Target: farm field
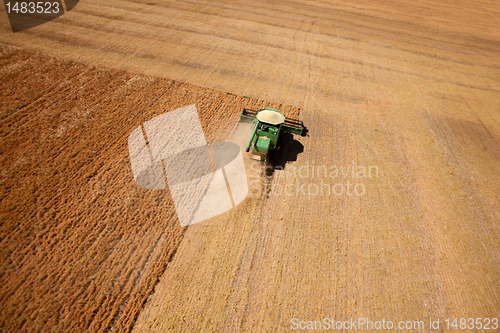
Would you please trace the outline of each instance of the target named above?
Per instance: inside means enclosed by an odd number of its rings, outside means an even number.
[[[78,329],[148,332],[245,331],[290,331],[293,317],[301,321],[367,319],[374,321],[424,321],[423,331],[430,331],[429,320],[448,318],[500,318],[500,203],[500,4],[489,1],[362,1],[162,1],[88,0],[51,22],[13,35],[5,15],[0,15],[1,68],[2,213],[2,328],[73,330]],[[307,137],[295,137],[273,161],[277,167],[268,179],[256,178],[255,193],[235,209],[205,222],[180,229],[167,194],[135,187],[129,165],[126,139],[131,130],[159,113],[196,103],[209,141],[242,140],[235,128],[241,107],[276,106],[304,121],[309,131]]]
[[[36,330],[62,331],[99,330],[130,330],[144,303],[175,252],[187,228],[180,227],[170,194],[166,191],[141,189],[134,184],[126,139],[131,131],[146,120],[184,105],[196,104],[207,141],[222,141],[234,131],[241,108],[281,107],[277,104],[232,95],[180,82],[119,71],[88,66],[2,44],[0,56],[2,82],[1,87],[2,186],[1,190],[2,278],[0,327],[7,331]],[[281,106],[284,114],[297,115],[299,109]]]

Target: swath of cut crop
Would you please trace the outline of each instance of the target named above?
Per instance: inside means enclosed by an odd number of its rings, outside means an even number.
[[[2,268],[0,298],[2,305],[0,312],[0,328],[12,331],[37,330],[58,331],[113,330],[130,331],[141,308],[170,261],[182,239],[186,229],[180,227],[169,191],[142,189],[134,184],[126,139],[133,129],[156,116],[180,107],[193,104],[197,106],[207,141],[225,141],[236,128],[242,107],[281,107],[277,104],[242,97],[180,82],[89,66],[1,44],[0,66],[1,85],[0,94],[1,180],[0,227]],[[282,107],[284,113],[298,115],[298,108]]]

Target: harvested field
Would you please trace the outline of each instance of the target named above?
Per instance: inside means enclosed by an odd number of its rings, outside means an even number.
[[[27,105],[64,124],[70,120],[58,116],[69,101],[40,98],[52,94],[63,95],[63,89],[85,85],[89,78],[69,67],[52,68],[48,62],[39,62],[41,84],[26,70],[3,82],[2,147],[9,147],[8,167],[1,189],[19,197],[2,200],[2,229],[19,222],[14,216],[26,216],[26,228],[2,233],[2,242],[16,247],[31,244],[46,219],[59,219],[59,228],[92,215],[89,193],[119,198],[134,185],[121,171],[127,164],[125,141],[128,132],[150,116],[187,104],[206,93],[202,86],[218,90],[201,102],[215,107],[199,110],[208,121],[225,123],[222,136],[231,136],[237,109],[224,119],[222,106],[234,100],[241,106],[252,97],[300,107],[300,117],[309,129],[309,136],[289,142],[273,162],[278,168],[264,183],[269,187],[261,191],[259,173],[253,174],[258,188],[246,203],[206,223],[200,223],[178,232],[175,239],[160,242],[149,263],[138,255],[103,257],[147,286],[137,301],[143,302],[156,283],[155,291],[136,321],[118,306],[105,316],[111,297],[80,305],[80,298],[57,293],[55,307],[45,310],[34,296],[34,285],[15,280],[30,279],[36,267],[23,264],[23,258],[36,258],[36,252],[10,263],[8,246],[4,246],[5,286],[2,292],[10,302],[2,308],[3,318],[12,321],[27,314],[16,308],[17,300],[34,313],[24,322],[15,322],[26,327],[87,328],[134,327],[135,332],[262,331],[288,331],[292,320],[352,319],[424,321],[425,327],[417,331],[430,331],[429,320],[440,318],[442,332],[445,318],[500,318],[500,223],[500,5],[493,1],[328,1],[211,1],[115,0],[105,1],[87,0],[52,22],[12,35],[5,15],[0,15],[0,42],[32,49],[90,66],[98,66],[101,79],[88,82],[108,91],[106,98],[95,90],[90,100],[102,98],[97,111],[107,122],[91,123],[102,127],[109,140],[88,139],[89,128],[76,123],[59,131],[85,131],[63,154],[71,154],[93,145],[97,146],[85,154],[96,161],[90,167],[121,175],[117,187],[103,171],[83,173],[73,176],[75,186],[64,180],[76,169],[54,155],[54,161],[36,159],[32,153],[55,154],[38,147],[38,134],[23,107]],[[136,190],[134,206],[127,211],[127,225],[137,225],[152,238],[120,239],[124,252],[136,239],[154,245],[164,232],[171,209],[157,210],[158,194]],[[85,202],[77,217],[44,211],[38,218],[31,194],[41,190],[59,194],[55,179],[73,188],[76,203]],[[112,290],[117,300],[132,297],[133,284],[113,284],[110,279],[117,270],[104,266],[85,271],[97,262],[81,255],[79,261],[60,265],[69,270],[78,269],[95,281],[91,290]],[[137,76],[147,81],[151,87],[127,89],[117,79]],[[59,317],[54,309],[77,307],[75,318],[85,318],[85,322]],[[182,104],[160,94],[173,79]],[[40,162],[52,167],[61,161],[64,172],[44,174]],[[40,198],[58,207],[67,206],[60,195]],[[12,127],[27,135],[13,149]],[[1,66],[3,71],[14,71],[27,60],[20,55],[16,65]],[[52,72],[64,71],[63,84],[51,82]],[[14,170],[33,176],[22,181],[12,178]],[[103,201],[101,215],[112,214],[111,202]],[[70,249],[71,237],[60,235],[65,248]],[[60,127],[36,121],[56,133]],[[174,257],[166,243],[179,245]],[[16,283],[22,286],[19,299],[14,296]],[[52,261],[66,260],[64,255],[52,254]],[[89,237],[74,231],[73,237]],[[37,105],[44,102],[44,113]]]
[[[242,107],[281,107],[276,104],[236,96],[180,82],[83,65],[11,46],[1,45],[0,60],[1,82],[1,161],[2,177],[0,190],[1,244],[2,268],[0,298],[2,304],[0,326],[5,331],[37,331],[130,330],[144,302],[153,289],[182,239],[186,229],[180,227],[170,195],[167,191],[141,189],[133,183],[126,138],[134,128],[150,118],[181,106],[197,104],[207,141],[222,141],[235,129]],[[298,108],[282,107],[285,113],[297,115]]]

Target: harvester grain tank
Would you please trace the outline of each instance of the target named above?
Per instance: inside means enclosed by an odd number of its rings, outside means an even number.
[[[303,135],[305,128],[302,121],[288,119],[276,109],[266,108],[267,109],[257,110],[244,109],[240,116],[240,120],[246,122],[253,122],[254,125],[251,136],[246,148],[246,152],[249,152],[253,145],[251,158],[257,160],[266,161],[270,151],[276,150],[280,134],[283,131]]]

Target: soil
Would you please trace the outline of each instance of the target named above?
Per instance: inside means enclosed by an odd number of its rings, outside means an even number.
[[[151,118],[179,107],[193,104],[197,106],[207,141],[222,141],[237,127],[239,114],[244,108],[279,107],[286,114],[298,116],[298,109],[229,94],[180,82],[85,65],[2,44],[0,48],[1,95],[1,184],[0,188],[1,248],[2,268],[0,298],[2,304],[0,326],[5,331],[39,331],[130,330],[144,303],[167,266],[185,234],[186,228],[181,228],[168,191],[142,189],[134,184],[128,153],[127,138],[133,129]]]
[[[442,332],[445,318],[500,318],[500,97],[500,4],[492,1],[375,1],[213,1],[109,0],[86,0],[56,20],[13,35],[5,15],[0,15],[0,42],[50,54],[62,59],[56,68],[46,61],[31,63],[17,51],[17,61],[5,60],[1,71],[18,73],[2,80],[2,149],[2,192],[2,247],[3,255],[2,322],[15,328],[108,329],[162,332],[237,331],[288,331],[294,318],[305,321],[367,318],[372,321],[424,321],[425,327],[413,331],[430,331],[429,320],[440,318]],[[272,105],[296,105],[309,131],[307,137],[283,136],[282,147],[270,162],[269,178],[262,176],[262,165],[246,162],[256,186],[245,202],[220,216],[161,238],[173,218],[166,197],[137,189],[127,197],[121,193],[133,191],[125,144],[128,133],[146,119],[202,98],[200,114],[222,130],[220,138],[238,137],[236,108],[256,98],[273,101]],[[109,238],[79,238],[78,223],[99,225]],[[59,239],[45,257],[37,256],[37,233]],[[83,108],[63,117],[72,108],[65,89],[87,96],[82,102],[99,108]],[[57,262],[59,271],[43,276],[33,263]],[[125,214],[123,221],[140,231],[129,234],[113,220]],[[52,219],[64,233],[42,234]],[[98,244],[115,254],[95,256],[84,247],[99,252]],[[75,271],[89,279],[55,279]],[[99,122],[78,121],[87,113],[99,115]],[[121,199],[134,206],[114,212]],[[175,100],[161,94],[177,87]],[[88,69],[75,73],[70,60]],[[72,154],[81,154],[81,165],[73,165]],[[137,307],[127,298],[137,290]],[[139,305],[155,290],[142,312]],[[237,107],[220,113],[231,100]],[[137,241],[138,247],[132,255],[125,254]],[[83,290],[84,304],[73,290]],[[153,253],[149,262],[140,253]],[[142,79],[126,85],[136,75]],[[11,248],[22,249],[11,257]],[[76,198],[65,202],[66,193]],[[175,256],[168,250],[177,247]]]

